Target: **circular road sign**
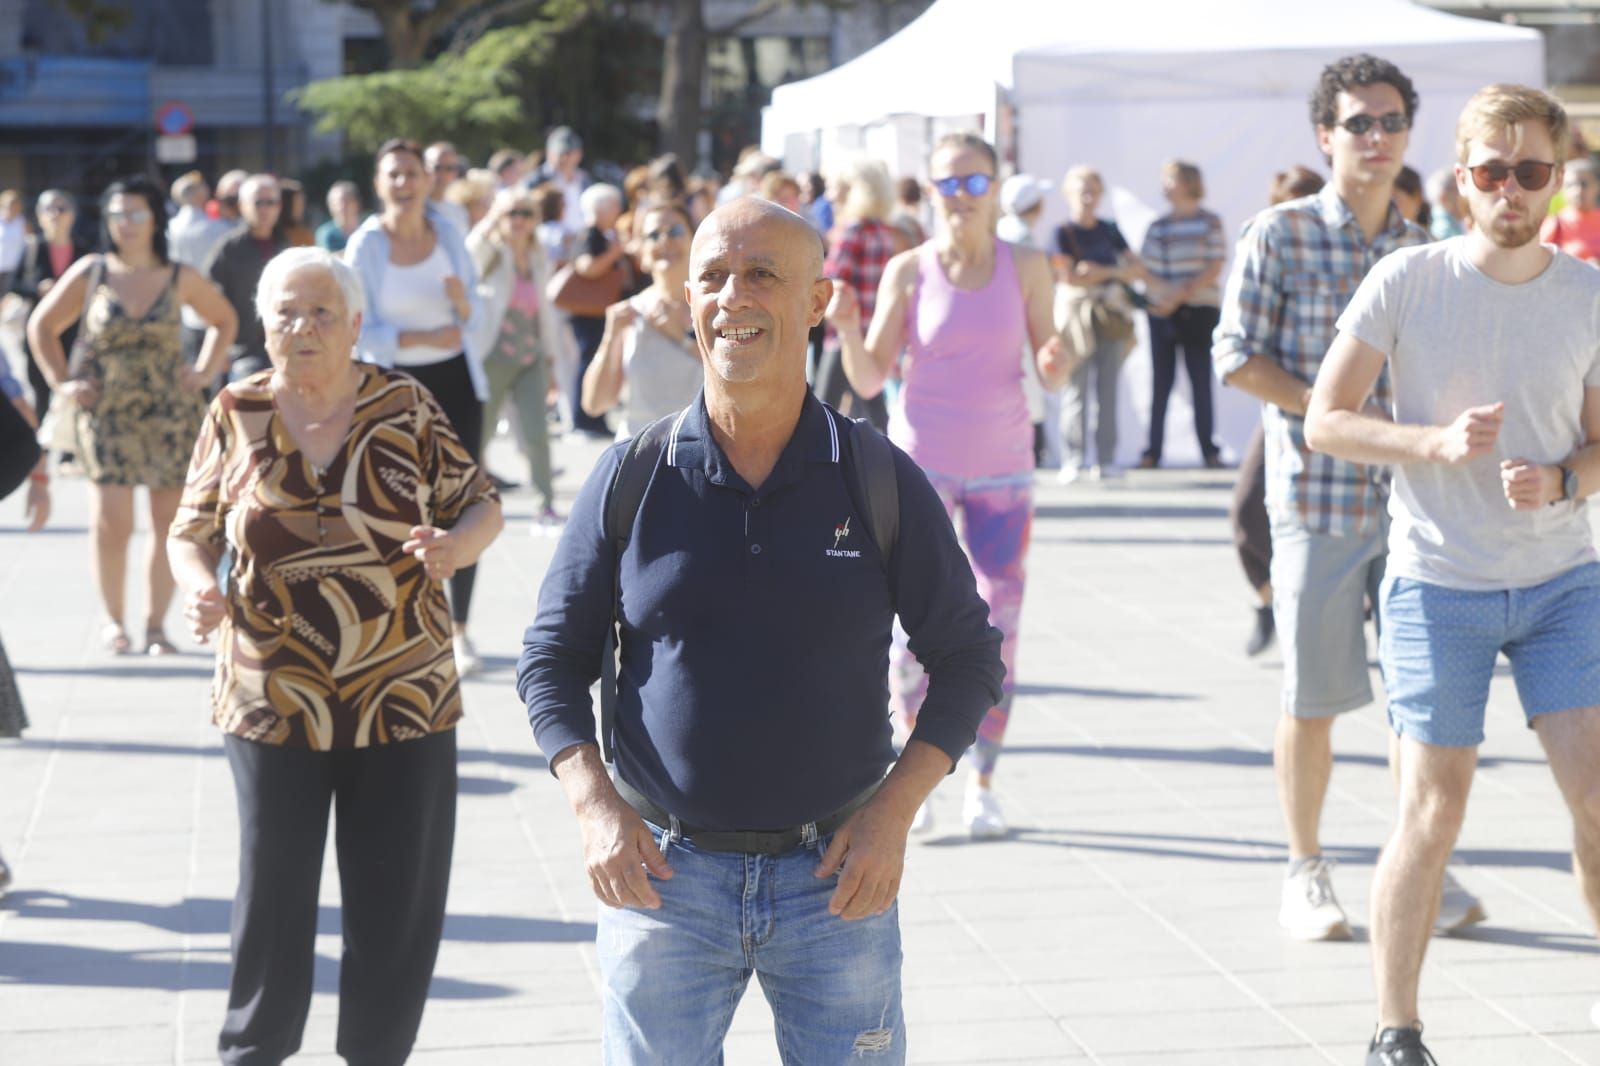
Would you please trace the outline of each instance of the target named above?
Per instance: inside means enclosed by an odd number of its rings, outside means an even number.
[[[156,125],[159,132],[164,135],[173,136],[190,133],[194,127],[194,114],[187,104],[175,101],[162,104],[156,114]]]

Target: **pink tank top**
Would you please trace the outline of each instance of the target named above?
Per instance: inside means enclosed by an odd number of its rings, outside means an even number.
[[[919,249],[919,283],[907,317],[908,354],[899,400],[890,420],[890,438],[928,471],[961,478],[978,478],[1019,474],[1033,470],[1032,429],[1023,390],[1022,349],[1027,337],[1025,306],[1009,243],[997,241],[992,278],[985,287],[973,291],[952,286],[940,264],[935,244],[930,240]]]

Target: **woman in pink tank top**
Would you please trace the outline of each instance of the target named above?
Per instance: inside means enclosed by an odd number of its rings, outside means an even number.
[[[971,133],[954,133],[939,139],[929,160],[929,190],[940,225],[936,237],[889,261],[867,336],[862,340],[859,306],[849,286],[838,286],[828,314],[839,336],[843,363],[852,387],[864,397],[877,396],[902,352],[900,397],[890,415],[890,438],[920,464],[952,514],[962,511],[965,546],[993,624],[1002,631],[1006,673],[1002,697],[980,726],[962,816],[973,838],[1004,836],[1008,829],[991,787],[1015,688],[1017,638],[1032,510],[1033,437],[1016,353],[1025,342],[1034,350],[1041,380],[1047,389],[1059,389],[1071,370],[1052,320],[1052,277],[1042,253],[997,240],[997,158],[991,145]],[[890,702],[909,729],[926,692],[926,678],[897,626],[891,657]],[[926,803],[913,828],[929,829],[933,817]]]

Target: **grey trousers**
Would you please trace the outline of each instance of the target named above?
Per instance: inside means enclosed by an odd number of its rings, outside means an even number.
[[[1087,408],[1090,376],[1094,377],[1095,408],[1094,425],[1094,463],[1103,466],[1112,465],[1115,460],[1117,441],[1117,402],[1120,371],[1128,342],[1121,340],[1097,342],[1091,355],[1075,371],[1062,392],[1060,422],[1062,446],[1061,469],[1081,468],[1089,465]]]
[[[541,356],[528,365],[492,353],[483,363],[489,394],[484,410],[483,424],[485,452],[495,430],[501,409],[507,400],[511,402],[522,450],[529,463],[531,481],[540,510],[551,508],[553,503],[551,450],[546,412],[546,399],[550,380],[549,361]]]

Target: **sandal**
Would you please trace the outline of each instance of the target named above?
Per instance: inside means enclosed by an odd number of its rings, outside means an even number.
[[[166,638],[163,631],[159,629],[147,630],[145,654],[151,657],[160,657],[179,654],[177,647]]]
[[[124,628],[120,623],[112,621],[103,624],[100,633],[100,641],[105,650],[114,655],[125,655],[130,653],[132,649],[131,642]]]

